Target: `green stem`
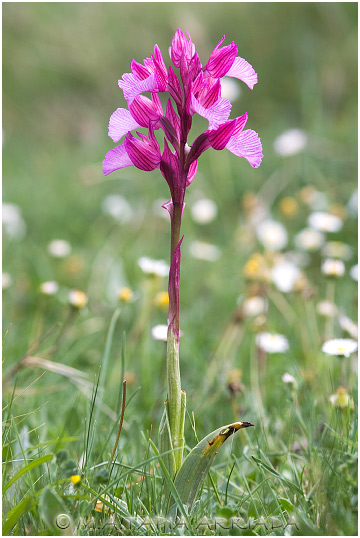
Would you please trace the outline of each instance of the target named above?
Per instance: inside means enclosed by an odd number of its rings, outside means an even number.
[[[169,325],[167,339],[167,380],[168,392],[167,396],[168,416],[172,447],[177,449],[184,444],[184,419],[185,409],[182,403],[182,399],[179,357],[179,312],[174,313],[174,317],[175,325]],[[175,203],[173,209],[173,213],[171,221],[171,262],[180,239],[180,232],[182,212],[182,204]],[[174,453],[175,459],[175,474],[180,468],[182,461],[182,451],[180,449]],[[175,287],[175,282],[172,283]]]

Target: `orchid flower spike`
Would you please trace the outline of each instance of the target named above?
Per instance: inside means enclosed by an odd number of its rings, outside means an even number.
[[[109,135],[116,144],[124,137],[123,142],[108,152],[103,163],[103,171],[105,175],[125,167],[134,166],[147,172],[159,168],[169,186],[173,204],[183,205],[186,187],[190,185],[196,174],[198,157],[209,148],[217,150],[226,149],[238,156],[243,157],[255,168],[259,167],[263,156],[261,142],[256,132],[250,129],[244,129],[248,118],[246,113],[239,117],[230,120],[231,105],[230,101],[222,97],[220,79],[225,76],[235,77],[244,82],[251,90],[257,82],[257,75],[252,66],[237,54],[237,45],[233,42],[224,46],[225,35],[218,43],[203,66],[192,42],[190,34],[177,29],[168,52],[173,66],[166,67],[160,48],[156,44],[153,53],[141,63],[131,60],[131,73],[125,73],[119,81],[119,85],[127,102],[127,108],[119,108],[111,115],[109,123]],[[187,142],[192,123],[192,118],[196,113],[208,120],[208,130],[198,136],[190,148]],[[154,133],[162,129],[165,142],[163,153]],[[165,113],[158,94],[165,94],[168,98]],[[135,137],[131,132],[141,128],[148,129],[148,135],[137,132]],[[171,205],[167,208],[171,214]],[[150,93],[149,97],[142,94]],[[177,75],[174,68],[179,70]]]

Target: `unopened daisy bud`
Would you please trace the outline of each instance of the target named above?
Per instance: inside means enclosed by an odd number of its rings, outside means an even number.
[[[282,377],[282,381],[289,386],[294,389],[298,386],[297,385],[295,378],[291,374],[287,373],[285,373]]]
[[[325,342],[322,347],[322,351],[328,355],[350,357],[351,353],[355,352],[357,350],[358,346],[356,341],[351,339],[333,339]]]
[[[79,290],[71,290],[69,293],[68,298],[70,305],[78,309],[85,307],[88,301],[88,299],[85,293]]]
[[[335,394],[333,394],[329,397],[329,401],[336,407],[338,407],[342,409],[347,409],[349,406],[350,410],[354,410],[354,401],[349,395],[347,391],[344,387],[340,386],[337,390]]]
[[[342,277],[345,273],[345,267],[344,263],[340,260],[334,259],[326,259],[322,264],[321,268],[321,272],[325,275],[327,276],[338,277]]]
[[[169,296],[167,291],[163,291],[156,294],[154,301],[155,306],[156,306],[162,309],[167,309],[169,304]]]
[[[123,287],[119,290],[118,295],[118,299],[126,303],[132,302],[133,298],[133,293],[130,288],[126,287]]]
[[[281,211],[285,216],[289,216],[290,217],[295,216],[298,212],[298,204],[296,200],[294,198],[290,197],[284,197],[280,202],[279,206]]]
[[[77,485],[81,482],[81,476],[79,475],[72,475],[70,478],[70,479],[72,483],[72,484],[76,486]]]
[[[52,295],[56,294],[59,289],[59,286],[57,282],[53,281],[45,281],[47,282],[43,282],[40,286],[40,290],[43,294],[48,295]]]

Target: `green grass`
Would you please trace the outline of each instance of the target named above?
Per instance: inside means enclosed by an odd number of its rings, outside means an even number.
[[[275,220],[282,222],[290,236],[287,250],[295,250],[294,237],[305,225],[311,209],[301,199],[301,188],[311,185],[328,196],[330,210],[336,204],[345,207],[355,187],[357,126],[356,57],[356,3],[329,3],[291,4],[221,3],[9,4],[3,6],[4,202],[18,204],[28,231],[19,241],[3,236],[3,270],[11,275],[13,283],[3,294],[3,401],[3,519],[5,535],[52,535],[60,532],[81,535],[236,534],[257,535],[357,535],[357,390],[354,360],[327,356],[320,349],[325,338],[347,336],[336,319],[329,321],[319,315],[315,306],[332,293],[331,285],[320,272],[321,254],[314,252],[304,270],[308,282],[304,292],[280,293],[272,284],[245,279],[243,268],[253,253],[265,251],[257,241],[246,208],[249,192],[262,196]],[[144,173],[130,167],[103,179],[100,162],[113,145],[106,132],[109,115],[124,103],[116,83],[133,58],[141,61],[157,42],[165,55],[175,29],[189,30],[203,61],[225,32],[260,75],[253,93],[243,85],[240,99],[233,104],[233,115],[249,113],[249,126],[261,135],[265,158],[257,171],[228,152],[209,151],[200,158],[198,175],[186,194],[183,233],[180,302],[182,337],[180,341],[182,385],[187,393],[186,442],[187,450],[214,429],[240,419],[256,425],[231,437],[219,453],[204,484],[200,499],[189,514],[176,500],[186,526],[170,529],[160,525],[167,491],[159,459],[156,453],[158,428],[166,395],[165,344],[151,339],[151,327],[167,321],[167,313],[153,304],[156,293],[167,289],[166,279],[146,279],[136,262],[142,256],[168,260],[170,238],[169,223],[153,211],[154,201],[169,198],[167,184],[158,172]],[[274,138],[290,127],[303,128],[311,140],[304,153],[284,159],[273,151]],[[356,284],[349,276],[355,255],[345,262],[346,274],[334,283],[334,303],[350,318],[356,320]],[[238,298],[261,292],[269,301],[268,312],[259,326],[250,318],[235,318]],[[281,333],[289,339],[290,351],[265,357],[255,349],[255,334],[263,329]],[[102,201],[108,194],[121,194],[134,209],[131,221],[121,224],[102,212]],[[190,218],[193,203],[202,196],[215,200],[219,212],[215,221],[202,227]],[[213,264],[192,258],[189,245],[197,239],[218,245],[222,256]],[[347,211],[341,231],[326,238],[345,242],[356,254],[356,219]],[[108,469],[120,419],[123,377],[127,380],[127,402],[116,462]],[[59,237],[70,242],[73,252],[65,259],[54,259],[47,251],[48,242]],[[342,384],[354,401],[354,410],[335,408],[328,399]],[[66,302],[69,289],[85,290],[89,299],[87,307],[75,312]],[[297,199],[299,210],[291,219],[282,213],[280,202],[286,195]],[[40,293],[39,284],[55,279],[61,287],[53,298]],[[117,290],[128,285],[134,293],[134,303],[118,303]],[[71,516],[70,527],[61,531],[52,523],[60,512]],[[286,371],[294,375],[297,385],[293,390],[280,379]],[[70,487],[72,474],[81,474],[81,485]],[[230,376],[236,377],[240,390],[229,390]],[[96,500],[103,500],[103,513],[94,511]]]

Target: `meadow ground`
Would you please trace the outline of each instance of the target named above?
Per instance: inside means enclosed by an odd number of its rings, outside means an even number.
[[[357,366],[355,354],[330,346],[330,355],[321,350],[324,343],[334,338],[356,339],[357,285],[356,249],[357,103],[357,5],[353,3],[4,3],[3,8],[3,463],[3,518],[5,535],[137,535],[141,534],[252,535],[355,535],[357,531]],[[176,527],[162,525],[164,485],[160,466],[148,439],[155,443],[166,391],[164,342],[153,337],[153,327],[167,323],[167,278],[143,273],[137,261],[143,257],[169,261],[169,221],[160,205],[169,198],[168,188],[160,173],[127,168],[104,178],[100,169],[104,154],[114,146],[106,131],[110,113],[126,104],[116,83],[134,58],[141,62],[157,43],[165,56],[176,28],[188,30],[204,62],[223,34],[256,69],[260,79],[253,92],[240,82],[226,90],[233,92],[232,118],[248,111],[248,126],[260,134],[265,159],[258,170],[228,152],[208,150],[199,161],[199,172],[186,194],[183,233],[180,303],[182,387],[187,391],[186,445],[189,449],[212,430],[236,420],[251,421],[256,427],[241,431],[223,446],[206,480],[199,501]],[[115,466],[108,465],[118,429],[123,378],[127,380],[127,403]],[[200,133],[207,125],[200,121],[193,126]],[[54,525],[55,514],[65,515]]]

